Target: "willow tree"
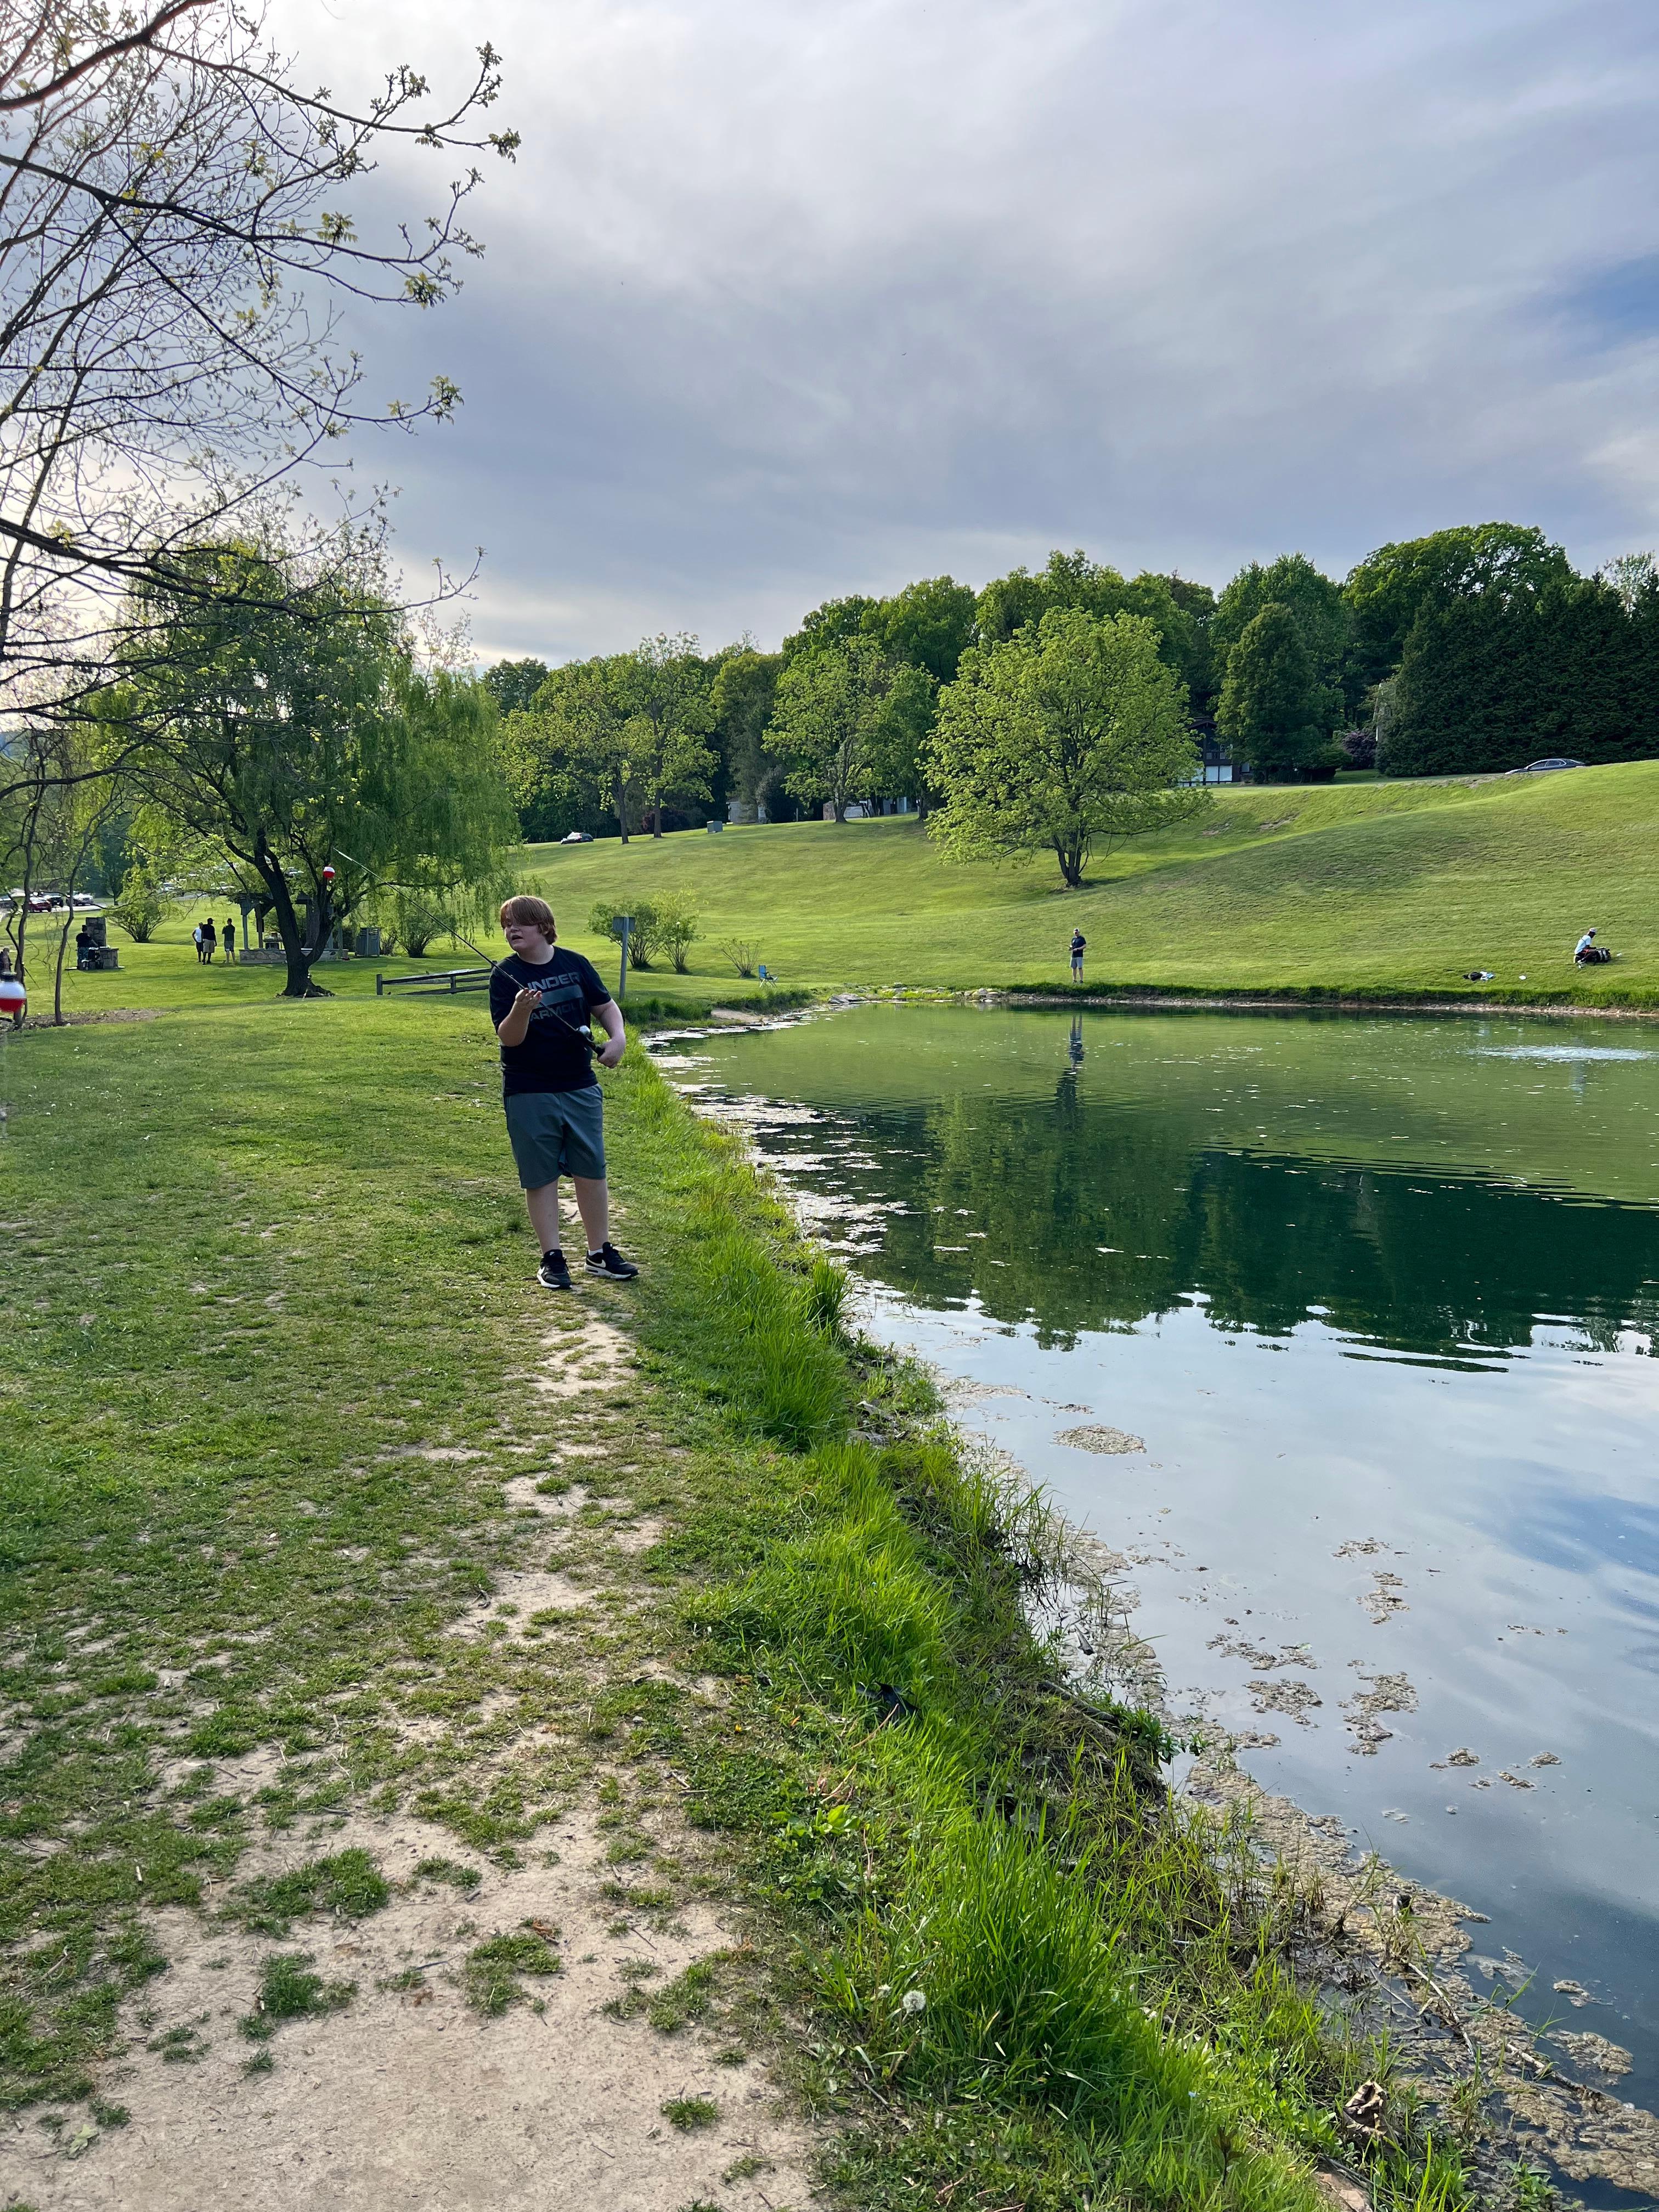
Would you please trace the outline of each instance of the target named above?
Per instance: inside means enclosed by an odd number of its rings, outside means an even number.
[[[518,827],[493,699],[481,683],[418,664],[400,612],[371,588],[374,571],[347,590],[337,558],[309,574],[302,559],[271,547],[233,543],[180,555],[185,584],[148,585],[121,683],[106,705],[106,726],[149,811],[223,864],[240,887],[270,902],[286,954],[286,996],[316,995],[310,971],[340,922],[378,890],[422,890],[453,910],[501,885]]]
[[[1083,609],[1061,607],[996,644],[968,648],[955,682],[942,692],[932,744],[933,772],[944,801],[929,828],[950,854],[962,860],[1053,851],[1066,885],[1079,888],[1090,855],[1188,817],[1206,804],[1199,756],[1187,719],[1185,687],[1159,657],[1159,632],[1147,618],[1122,613],[1097,619]]]

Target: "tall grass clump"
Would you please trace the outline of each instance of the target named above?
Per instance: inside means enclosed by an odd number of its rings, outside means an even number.
[[[690,1618],[746,1661],[765,1655],[787,1657],[822,1690],[894,1692],[917,1706],[932,1696],[946,1671],[949,1607],[946,1594],[927,1572],[873,1454],[856,1445],[822,1449],[811,1462],[821,1507],[830,1501],[830,1518],[772,1545],[760,1565],[743,1580],[694,1603]]]
[[[1138,2204],[1260,2212],[1306,2212],[1312,2198],[1294,2160],[1249,2140],[1226,2081],[1197,2044],[1162,2035],[1141,1999],[1138,1960],[1102,1907],[1104,1848],[1098,1832],[1076,1811],[1053,1823],[1041,1814],[1026,1823],[963,1803],[921,1805],[896,1899],[869,1904],[825,1975],[826,1991],[854,2027],[887,2088],[985,2106],[1013,2106],[1064,2118],[1091,2137],[1115,2185]]]

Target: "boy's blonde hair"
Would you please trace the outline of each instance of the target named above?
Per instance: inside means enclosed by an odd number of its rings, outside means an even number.
[[[555,919],[552,910],[545,901],[533,895],[517,895],[506,900],[500,908],[499,921],[503,928],[510,923],[526,927],[539,927],[550,945],[556,940]]]

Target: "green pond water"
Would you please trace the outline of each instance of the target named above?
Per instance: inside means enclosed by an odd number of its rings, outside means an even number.
[[[667,1071],[710,1110],[740,1115],[812,1224],[857,1273],[866,1328],[936,1364],[963,1425],[1004,1448],[1125,1560],[1138,1629],[1158,1651],[1174,1709],[1236,1732],[1255,1777],[1484,1914],[1470,1972],[1498,1991],[1527,1980],[1522,2010],[1612,2038],[1636,2058],[1618,2094],[1651,2105],[1659,2089],[1659,1032],[1635,1024],[940,1010],[884,1006],[666,1046]],[[1105,1427],[1142,1447],[1105,1455],[1074,1432]]]

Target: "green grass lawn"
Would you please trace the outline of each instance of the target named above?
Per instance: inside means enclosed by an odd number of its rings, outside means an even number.
[[[1066,891],[1051,861],[957,865],[911,819],[767,825],[571,847],[531,846],[519,857],[518,880],[550,898],[567,942],[615,975],[617,949],[586,929],[592,903],[685,893],[702,918],[686,976],[665,969],[629,977],[629,1000],[642,1013],[754,997],[763,987],[739,977],[723,945],[744,939],[788,988],[1069,987],[1066,950],[1074,924],[1089,938],[1087,988],[1562,1000],[1588,1006],[1659,1004],[1659,761],[1547,776],[1221,789],[1207,817],[1097,861],[1082,891]],[[76,1012],[119,1007],[227,1007],[267,1003],[281,990],[280,969],[198,965],[188,939],[196,908],[179,908],[144,946],[113,930],[119,973],[65,976],[65,1006]],[[375,978],[478,964],[473,951],[441,942],[418,963],[401,955],[319,967],[316,981],[341,997],[373,996]],[[1579,933],[1591,924],[1622,957],[1607,969],[1575,972],[1569,956]],[[36,1012],[51,1007],[47,934],[39,933],[31,963]],[[1494,971],[1489,987],[1463,980],[1475,968]],[[479,946],[496,951],[495,933],[473,931]]]
[[[1018,1609],[1028,1541],[935,1436],[916,1380],[860,1356],[839,1333],[837,1271],[804,1251],[729,1144],[696,1125],[641,1054],[606,1083],[623,1237],[647,1265],[626,1289],[584,1282],[561,1304],[536,1291],[478,1006],[376,1001],[185,1007],[159,1020],[33,1030],[8,1043],[7,1229],[0,1675],[0,2111],[38,2109],[71,2155],[130,2116],[101,2094],[137,2047],[216,2068],[216,2097],[290,2061],[282,2023],[368,2002],[368,1990],[308,1972],[319,1929],[379,1913],[392,1892],[380,1855],[413,1826],[424,1869],[459,1872],[479,1893],[532,1858],[574,1807],[597,1802],[617,1937],[709,1895],[751,1899],[759,1948],[705,1972],[732,2034],[778,2033],[764,1990],[783,1996],[803,2084],[823,2122],[836,2203],[887,2212],[971,2179],[987,2203],[1212,2204],[1218,2212],[1311,2212],[1299,2158],[1334,2141],[1327,2112],[1381,2057],[1325,2029],[1286,1969],[1281,1909],[1241,1860],[1212,1858],[1203,1814],[1150,1828],[1139,1796],[1156,1724],[1100,1702],[1084,1738]],[[464,1951],[470,1920],[434,1967],[483,2016],[530,1998],[514,1977],[551,1969],[520,1932]],[[168,1961],[192,1912],[215,1929],[226,2003],[187,2018]],[[1379,2200],[1449,2211],[1460,2170],[1440,2155],[1420,2196],[1421,2142]],[[502,1578],[556,1571],[592,1601],[521,1615]],[[552,1457],[574,1431],[593,1497],[562,1521],[536,1502],[574,1489]],[[843,1443],[856,1398],[892,1448]],[[682,2029],[667,1986],[647,2002],[659,2034]],[[900,1685],[903,1728],[872,1699],[873,1684]],[[899,1996],[927,1982],[925,2040]],[[1066,1848],[1049,1850],[1041,1809],[1051,1799]],[[1029,1790],[1019,1820],[980,1812]],[[726,1843],[690,1853],[684,1819]],[[538,1373],[562,1374],[574,1396],[539,1392]]]
[[[585,922],[593,901],[685,892],[701,909],[704,937],[693,951],[694,981],[704,988],[736,975],[719,949],[727,938],[747,938],[784,982],[815,987],[1053,985],[1066,980],[1068,935],[1079,923],[1090,940],[1088,984],[1181,988],[1565,997],[1588,1005],[1651,1001],[1659,981],[1659,762],[1547,776],[1223,789],[1207,817],[1097,861],[1083,891],[1066,891],[1051,860],[1000,867],[951,863],[912,819],[769,825],[580,847],[529,848],[523,876],[553,902],[568,942],[599,957]],[[1593,923],[1623,958],[1608,969],[1575,974],[1569,956],[1581,929]],[[1461,980],[1475,967],[1495,971],[1486,991]]]

